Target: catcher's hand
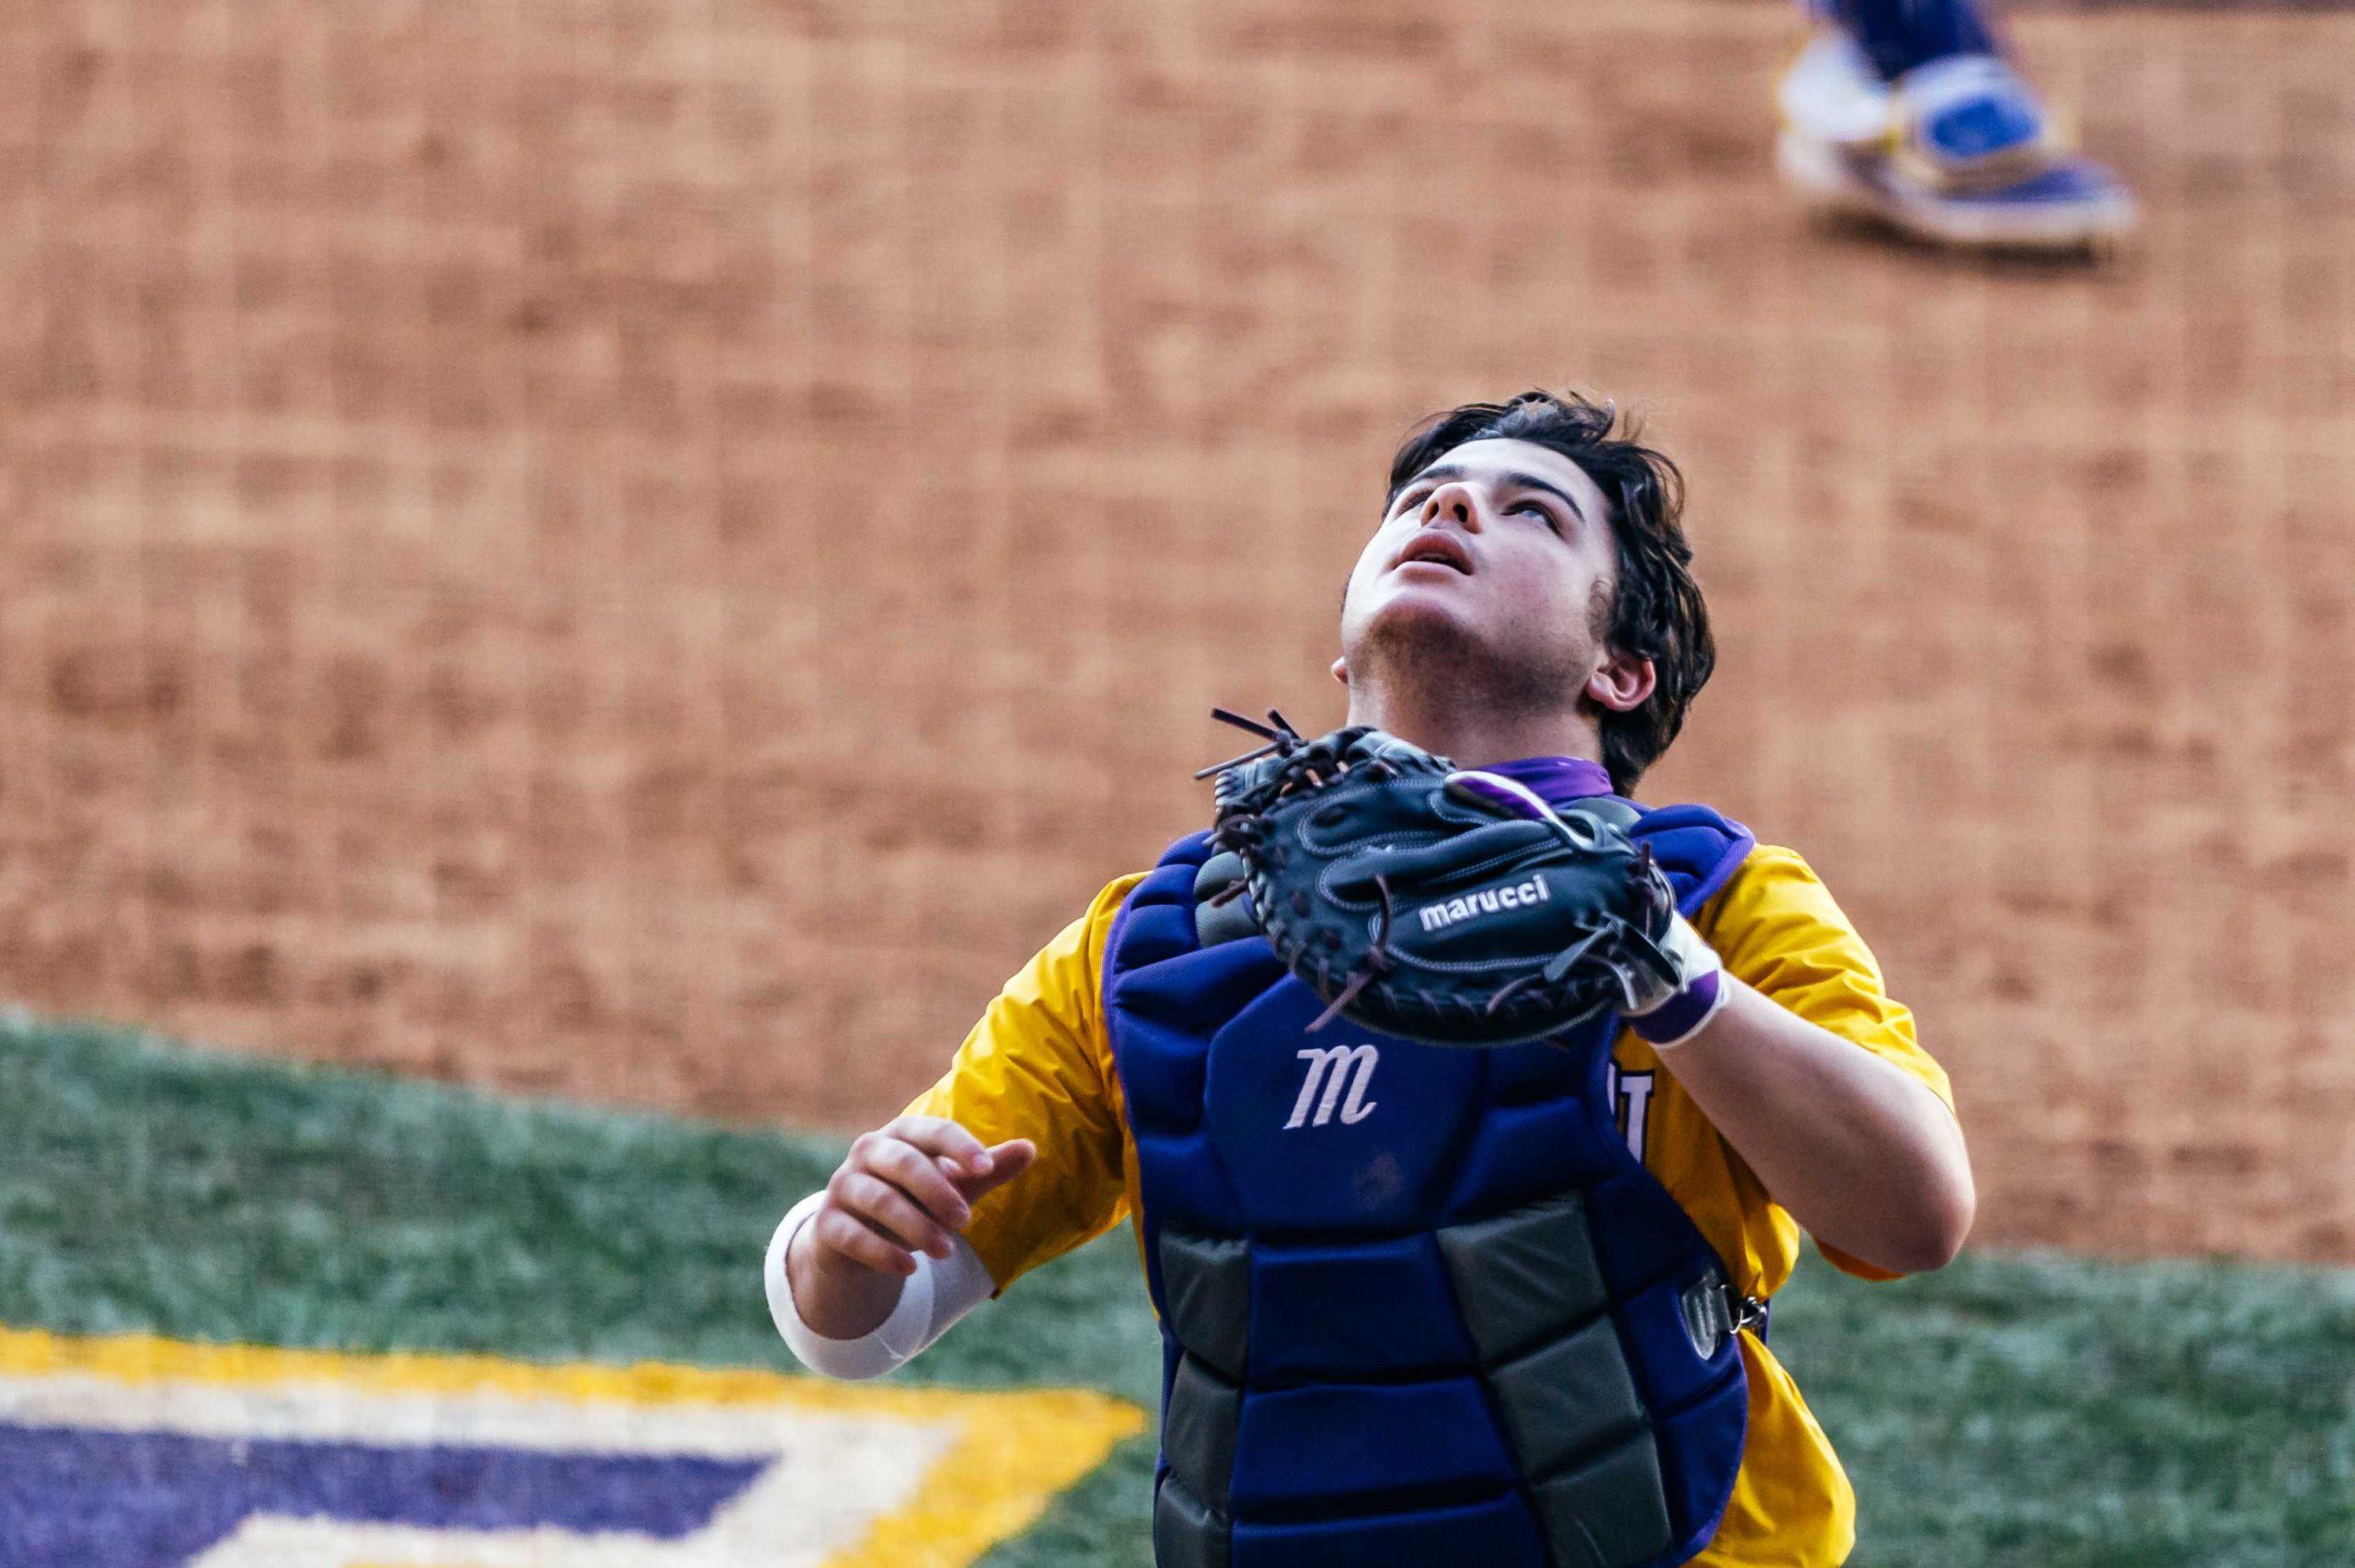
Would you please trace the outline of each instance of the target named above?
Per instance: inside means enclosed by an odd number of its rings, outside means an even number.
[[[903,1277],[914,1273],[916,1252],[945,1262],[951,1254],[951,1237],[964,1230],[971,1216],[972,1203],[1024,1173],[1036,1159],[1035,1144],[1019,1139],[987,1148],[954,1120],[910,1114],[855,1139],[845,1159],[828,1181],[823,1201],[804,1230],[811,1247],[882,1274]]]
[[[1710,1013],[1717,1000],[1715,956],[1677,914],[1671,887],[1649,853],[1602,812],[1556,811],[1525,787],[1501,775],[1468,771],[1377,729],[1353,726],[1308,741],[1271,712],[1268,727],[1215,709],[1219,716],[1267,737],[1269,744],[1216,770],[1214,844],[1241,857],[1259,925],[1283,963],[1329,1005],[1315,1027],[1338,1013],[1381,1032],[1442,1045],[1494,1046],[1558,1036],[1606,1011],[1632,1016],[1691,1011],[1669,1006],[1706,982]]]

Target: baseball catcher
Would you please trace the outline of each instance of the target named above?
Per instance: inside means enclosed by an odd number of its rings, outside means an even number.
[[[1715,659],[1671,463],[1619,429],[1611,406],[1535,393],[1427,420],[1396,454],[1379,522],[1350,578],[1334,672],[1349,692],[1346,726],[1321,736],[1223,712],[1260,744],[1216,769],[1209,829],[1178,841],[1148,873],[1120,877],[1005,985],[938,1082],[785,1217],[766,1258],[767,1299],[788,1345],[817,1372],[855,1379],[890,1371],[1024,1273],[1128,1219],[1163,1333],[1163,1429],[1151,1508],[1155,1559],[1166,1568],[1837,1564],[1853,1548],[1855,1503],[1839,1461],[1767,1343],[1767,1300],[1795,1265],[1802,1227],[1836,1266],[1871,1279],[1942,1266],[1960,1246],[1975,1199],[1949,1088],[1863,943],[1804,860],[1703,805],[1638,805],[1637,780],[1675,738]]]

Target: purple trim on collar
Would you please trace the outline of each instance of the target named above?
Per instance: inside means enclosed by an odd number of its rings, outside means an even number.
[[[1508,777],[1532,790],[1550,805],[1557,807],[1578,799],[1614,793],[1607,770],[1596,761],[1561,756],[1538,756],[1497,763],[1484,770]]]

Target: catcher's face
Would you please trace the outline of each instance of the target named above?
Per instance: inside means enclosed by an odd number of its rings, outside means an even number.
[[[1430,650],[1453,650],[1444,665],[1470,675],[1475,668],[1513,684],[1522,697],[1553,692],[1568,704],[1580,694],[1612,707],[1633,707],[1650,689],[1649,662],[1629,669],[1603,641],[1618,559],[1604,496],[1577,463],[1547,447],[1495,438],[1469,442],[1447,452],[1399,490],[1352,571],[1344,604],[1338,674],[1355,689],[1361,679],[1391,683],[1406,671],[1431,669]]]

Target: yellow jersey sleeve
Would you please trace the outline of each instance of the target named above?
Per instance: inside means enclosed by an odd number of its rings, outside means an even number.
[[[1001,1291],[1021,1275],[1119,1224],[1132,1207],[1127,1130],[1103,1017],[1100,979],[1111,921],[1139,876],[1119,879],[1100,892],[1086,913],[1058,934],[1005,983],[965,1039],[942,1078],[909,1105],[908,1112],[953,1119],[986,1145],[1025,1137],[1038,1145],[1038,1160],[1029,1172],[979,1199],[964,1233]]]
[[[1926,1084],[1952,1109],[1952,1091],[1947,1072],[1919,1046],[1911,1012],[1889,995],[1877,959],[1804,858],[1789,849],[1760,844],[1728,885],[1703,910],[1699,929],[1736,977],[1806,1019],[1885,1059]]]
[[[1704,914],[1710,921],[1703,930],[1734,975],[1794,1013],[1893,1064],[1931,1089],[1951,1112],[1955,1103],[1948,1075],[1919,1044],[1912,1013],[1889,995],[1878,961],[1822,883],[1800,855],[1787,849],[1762,844]],[[1886,1281],[1898,1275],[1819,1242],[1817,1250],[1838,1268],[1860,1277]]]
[[[1800,1016],[1897,1066],[1920,1081],[1952,1109],[1952,1090],[1947,1074],[1919,1043],[1911,1012],[1888,993],[1879,965],[1831,894],[1801,856],[1786,848],[1762,843],[1752,852],[1729,883],[1702,908],[1694,923],[1733,975]],[[1797,1263],[1800,1234],[1797,1221],[1777,1204],[1639,1038],[1626,1031],[1615,1046],[1621,1119],[1638,1152],[1734,1269],[1743,1289],[1763,1296],[1781,1287]],[[1861,1277],[1884,1280],[1895,1276],[1832,1247],[1818,1248],[1834,1265]]]

